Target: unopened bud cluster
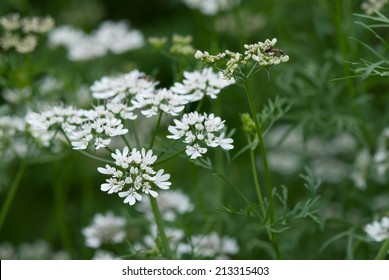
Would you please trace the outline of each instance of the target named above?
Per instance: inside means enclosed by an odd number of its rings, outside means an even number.
[[[289,60],[289,56],[287,55],[281,50],[274,48],[275,43],[276,45],[277,39],[275,38],[271,40],[267,39],[266,38],[265,42],[260,42],[253,44],[245,44],[244,46],[245,50],[244,54],[238,52],[234,52],[227,50],[221,53],[214,55],[210,55],[207,51],[203,52],[199,50],[195,53],[195,58],[208,63],[214,63],[223,60],[227,60],[225,67],[223,72],[226,77],[230,77],[235,76],[238,69],[249,64],[254,62],[260,66],[265,66],[265,67],[279,64],[283,62],[287,62]]]

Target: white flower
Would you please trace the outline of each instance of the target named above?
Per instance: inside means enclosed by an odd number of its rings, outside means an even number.
[[[230,85],[235,83],[235,80],[231,78],[225,78],[222,72],[214,73],[212,68],[205,68],[199,71],[190,72],[184,71],[184,80],[180,83],[176,82],[170,89],[172,92],[182,95],[190,102],[194,102],[202,99],[204,95],[208,96],[213,99],[216,99],[218,94],[224,88]]]
[[[137,70],[134,70],[127,73],[116,76],[108,77],[104,77],[99,80],[94,82],[90,88],[93,97],[97,99],[109,99],[117,97],[116,103],[137,94],[144,94],[153,93],[158,82],[150,81],[144,73]]]
[[[123,242],[126,236],[125,228],[126,220],[122,217],[116,216],[111,212],[109,212],[104,215],[102,214],[96,214],[93,218],[92,224],[82,230],[82,234],[83,234],[86,240],[86,246],[93,248],[100,248],[102,244],[110,243],[115,244]]]
[[[207,148],[203,148],[198,144],[194,144],[193,146],[187,145],[186,148],[186,153],[191,159],[195,159],[199,157],[202,157],[202,153],[203,154],[207,152]]]
[[[240,2],[240,0],[182,0],[182,2],[188,6],[190,8],[195,9],[199,9],[203,14],[208,15],[214,15],[218,13],[220,11],[230,10],[234,5],[238,5]]]
[[[361,5],[362,10],[364,10],[365,14],[370,15],[376,12],[376,11],[380,11],[388,2],[388,0],[365,0]]]
[[[172,134],[167,136],[167,138],[176,139],[184,138],[183,142],[187,144],[186,149],[186,153],[192,160],[200,157],[207,152],[207,148],[203,146],[213,147],[217,147],[219,146],[225,150],[233,149],[233,139],[224,137],[226,133],[220,132],[224,127],[224,121],[212,114],[208,115],[205,113],[201,115],[197,112],[193,112],[188,114],[184,114],[181,120],[174,120],[175,126],[169,126],[168,131]]]
[[[165,171],[162,169],[158,171],[153,180],[154,184],[158,186],[159,188],[164,189],[169,189],[171,184],[171,182],[167,181],[170,177],[170,174],[166,174],[162,173]]]
[[[49,44],[54,47],[56,46],[63,45],[68,51],[68,58],[73,61],[88,60],[106,55],[110,51],[115,54],[119,54],[131,50],[141,48],[144,44],[144,39],[142,33],[137,30],[130,30],[127,23],[122,21],[117,23],[109,21],[102,23],[96,31],[89,35],[73,27],[66,26],[62,26],[55,29],[49,34]]]
[[[155,92],[145,92],[137,94],[132,101],[133,105],[137,108],[142,109],[141,112],[145,117],[151,117],[157,114],[162,111],[173,116],[177,115],[184,110],[187,100],[181,96],[174,93],[167,89],[164,88],[153,91]]]
[[[151,165],[157,160],[157,156],[155,156],[151,150],[146,151],[143,147],[140,152],[134,148],[130,151],[128,147],[124,147],[122,152],[118,148],[114,153],[110,154],[115,161],[116,168],[107,164],[105,167],[100,167],[96,170],[102,174],[110,176],[101,186],[101,190],[109,194],[118,193],[119,197],[124,198],[124,203],[128,203],[129,205],[133,205],[138,201],[142,201],[142,193],[155,197],[159,196],[155,189],[169,189],[172,182],[169,182],[170,174],[165,174],[163,169],[159,170],[156,172]]]
[[[378,221],[374,221],[371,223],[366,225],[364,228],[365,231],[371,239],[377,242],[380,242],[388,238],[389,238],[389,217],[383,217],[380,222]]]
[[[193,252],[194,255],[198,257],[205,257],[219,259],[227,259],[230,257],[227,255],[233,255],[238,253],[239,247],[235,239],[226,236],[220,237],[216,232],[212,232],[207,235],[195,235],[191,237],[191,241],[192,247],[185,247],[191,251],[185,251],[182,247],[179,253],[183,254],[187,254]]]
[[[108,50],[115,54],[119,54],[131,50],[141,48],[144,44],[144,37],[140,31],[134,29],[130,30],[128,24],[124,21],[116,22],[110,21],[106,21],[101,24],[98,29],[94,32],[93,36],[96,38],[97,42],[103,46]]]

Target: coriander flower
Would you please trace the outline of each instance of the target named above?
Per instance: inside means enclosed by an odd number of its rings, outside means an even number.
[[[144,116],[149,117],[156,115],[161,111],[174,116],[178,115],[179,113],[183,111],[187,102],[182,96],[175,94],[171,91],[167,89],[164,88],[153,91],[155,92],[145,92],[136,94],[132,101],[133,105],[137,108],[142,109],[141,112]]]
[[[365,231],[371,239],[377,242],[379,242],[383,241],[388,238],[389,238],[389,217],[383,217],[380,222],[378,221],[374,221],[371,223],[366,225],[364,228]]]
[[[101,214],[96,214],[93,218],[92,224],[82,230],[82,234],[83,234],[86,240],[86,246],[93,248],[100,248],[102,244],[108,243],[115,244],[123,242],[126,236],[125,228],[126,220],[122,217],[116,216],[111,212],[107,212],[105,215]]]
[[[90,110],[82,110],[71,107],[62,107],[56,106],[40,113],[29,112],[26,116],[26,120],[30,127],[31,132],[34,137],[45,146],[49,146],[50,142],[55,135],[59,128],[64,132],[66,136],[70,141],[73,149],[80,150],[86,149],[92,144],[98,149],[109,145],[112,137],[123,135],[127,133],[128,129],[124,128],[123,122],[103,106],[98,106]]]
[[[172,182],[169,182],[170,174],[164,173],[164,169],[160,169],[157,173],[151,166],[158,159],[151,150],[147,151],[143,148],[140,152],[134,148],[130,151],[128,147],[124,147],[123,151],[116,149],[115,153],[110,154],[114,160],[115,168],[107,164],[105,167],[99,167],[98,171],[103,174],[111,176],[101,186],[101,190],[109,194],[116,193],[122,198],[124,198],[124,203],[128,203],[129,205],[133,205],[138,201],[142,201],[142,193],[156,197],[159,195],[155,189],[169,189]]]
[[[193,112],[188,114],[184,114],[181,120],[174,119],[175,126],[169,126],[168,129],[171,134],[166,137],[170,139],[177,139],[184,138],[183,142],[187,144],[186,149],[186,153],[192,160],[200,157],[207,152],[207,147],[215,147],[219,146],[225,150],[233,149],[233,139],[229,138],[224,138],[224,132],[219,133],[224,127],[224,121],[222,121],[220,117],[217,117],[213,114],[208,115],[205,113],[201,115],[197,112]]]
[[[226,78],[221,72],[215,73],[211,70],[213,69],[209,67],[210,68],[205,68],[199,71],[190,72],[184,71],[184,80],[181,82],[177,82],[169,89],[173,92],[182,95],[190,102],[194,102],[202,99],[204,95],[208,96],[212,99],[216,99],[218,95],[223,88],[235,83],[235,80],[232,78]]]
[[[125,74],[117,75],[119,76],[106,77],[94,82],[90,88],[92,95],[95,99],[105,99],[103,100],[111,99],[116,97],[119,100],[127,98],[133,96],[137,94],[148,94],[154,92],[155,86],[159,83],[149,80],[146,74],[138,70],[134,70]]]

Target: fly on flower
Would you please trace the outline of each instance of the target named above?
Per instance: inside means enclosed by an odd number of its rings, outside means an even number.
[[[264,50],[266,51],[263,52],[268,53],[272,53],[276,55],[278,57],[285,55],[284,51],[280,50],[281,49],[273,48],[272,46],[270,47]]]

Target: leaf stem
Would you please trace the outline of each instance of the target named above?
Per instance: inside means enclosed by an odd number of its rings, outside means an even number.
[[[12,203],[18,188],[19,188],[20,182],[23,175],[26,169],[26,165],[24,162],[20,162],[22,163],[20,164],[17,172],[5,201],[0,214],[0,232],[1,232],[3,225]]]
[[[375,260],[384,260],[388,254],[389,250],[389,236],[383,243],[380,249],[375,258]]]

